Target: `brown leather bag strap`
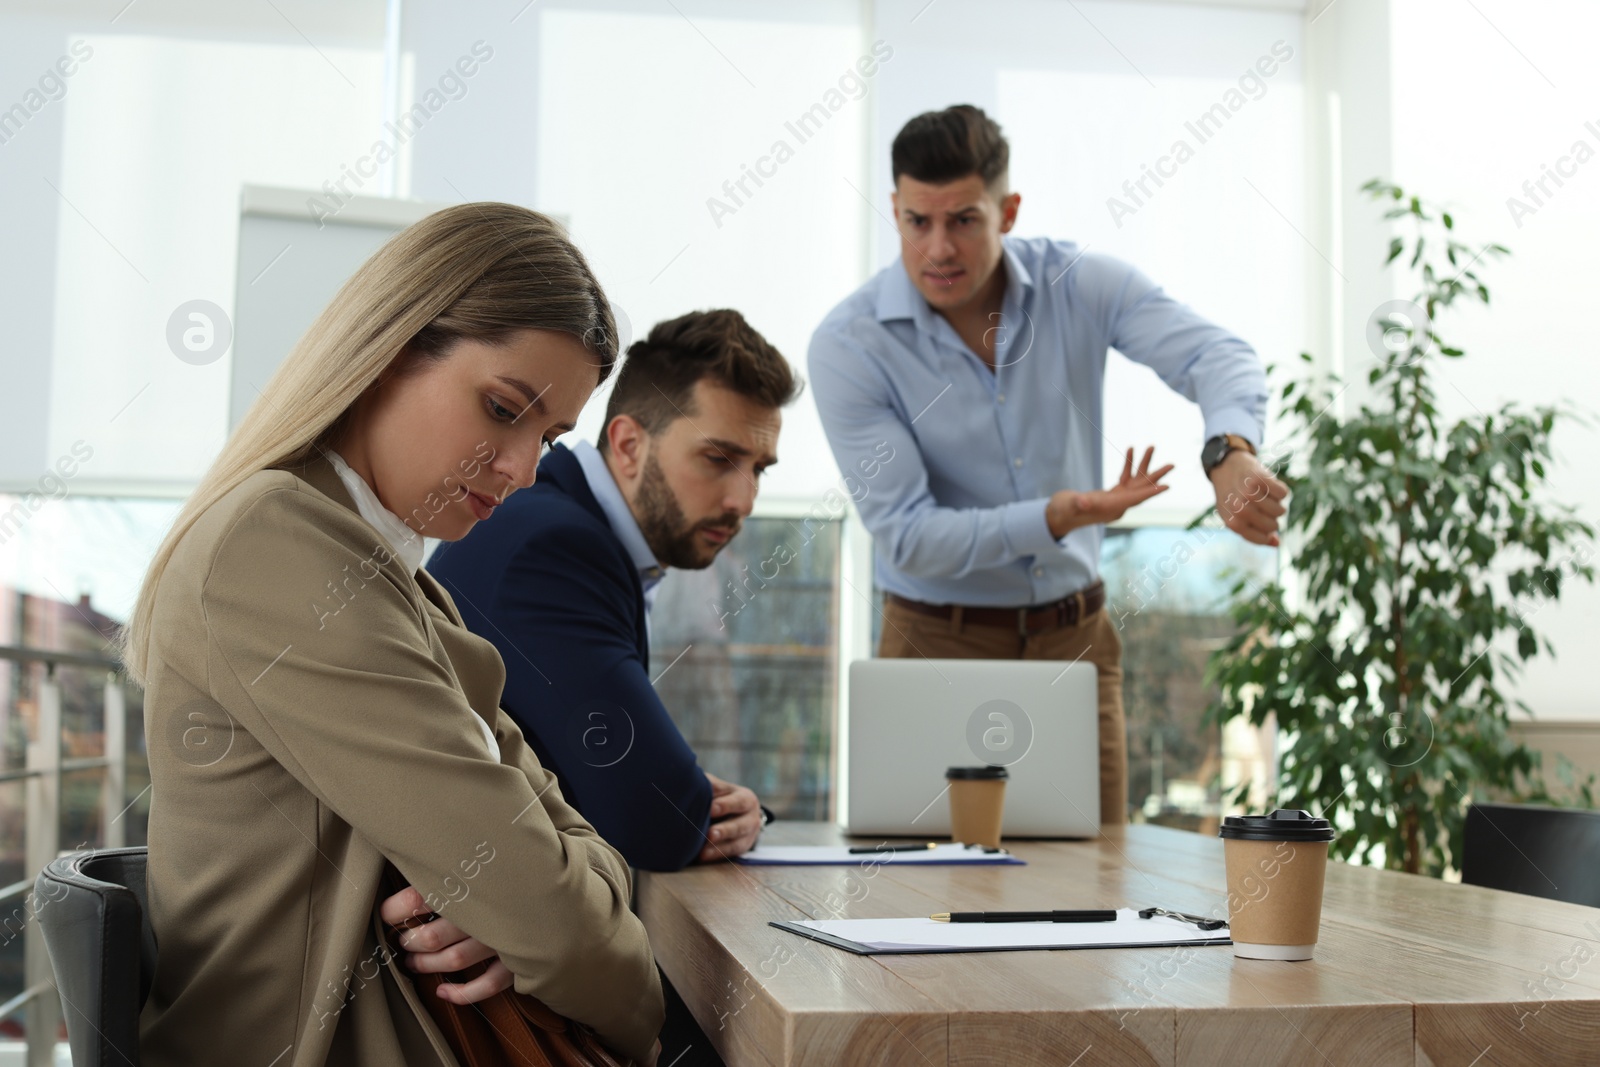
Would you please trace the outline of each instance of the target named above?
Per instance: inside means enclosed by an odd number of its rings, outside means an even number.
[[[555,1012],[536,998],[507,989],[471,1005],[458,1005],[440,998],[436,990],[447,981],[466,982],[486,972],[487,964],[482,962],[448,976],[435,973],[411,973],[413,986],[462,1067],[633,1067],[633,1060],[618,1060],[586,1029]],[[433,915],[411,917],[389,929],[390,948],[399,954],[398,932],[432,921]],[[386,897],[406,887],[405,878],[388,862],[383,877]]]

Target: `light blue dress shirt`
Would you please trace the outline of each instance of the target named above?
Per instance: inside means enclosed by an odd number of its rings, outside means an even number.
[[[1206,438],[1230,432],[1260,445],[1267,399],[1264,369],[1250,345],[1176,301],[1133,267],[1104,255],[1082,254],[1073,242],[1005,237],[1003,256],[1007,282],[995,338],[994,372],[923,299],[897,259],[830,312],[814,334],[809,351],[809,378],[821,419],[847,488],[874,540],[877,584],[884,590],[927,603],[1011,607],[1054,602],[1089,584],[1098,576],[1102,526],[1081,527],[1057,541],[1044,521],[1048,497],[1058,489],[1102,489],[1102,399],[1108,347],[1152,368],[1168,386],[1201,406]]]
[[[580,465],[588,485],[605,515],[612,530],[618,537],[640,574],[645,604],[647,629],[658,587],[666,571],[657,561],[601,453],[595,446],[585,441],[578,441],[570,447]]]

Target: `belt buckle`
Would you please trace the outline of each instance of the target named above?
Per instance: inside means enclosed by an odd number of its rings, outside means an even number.
[[[1053,610],[1056,617],[1054,621],[1058,625],[1061,617],[1062,605],[1057,604],[1043,608],[1024,607],[1017,609],[1018,615],[1018,634],[1025,639],[1052,628],[1052,624],[1048,622],[1038,631],[1031,630],[1028,625],[1028,616],[1036,611]]]
[[[1018,632],[1021,637],[1027,638],[1055,627],[1072,626],[1078,622],[1080,602],[1078,594],[1075,594],[1042,608],[1018,608]],[[1039,631],[1031,631],[1027,624],[1027,616],[1036,610],[1043,611],[1048,610],[1054,615],[1054,619]]]

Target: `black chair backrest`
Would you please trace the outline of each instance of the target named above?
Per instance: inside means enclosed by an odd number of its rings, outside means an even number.
[[[1507,804],[1481,804],[1470,807],[1465,827],[1462,879],[1465,883],[1591,906],[1600,906],[1600,811]]]
[[[74,1067],[136,1067],[139,1063],[139,1017],[153,981],[157,955],[155,935],[147,917],[147,851],[144,847],[74,853],[50,862],[35,880],[35,921],[40,924],[62,1000]]]

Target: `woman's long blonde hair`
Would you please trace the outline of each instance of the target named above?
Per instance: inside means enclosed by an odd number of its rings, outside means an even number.
[[[553,219],[527,209],[503,203],[468,203],[441,210],[402,231],[371,256],[350,278],[285,359],[185,503],[148,567],[130,620],[120,633],[121,658],[132,679],[143,686],[149,674],[150,628],[156,590],[177,544],[206,510],[258,471],[301,463],[335,435],[350,407],[398,361],[397,372],[443,357],[461,338],[496,342],[521,329],[555,330],[576,336],[595,357],[603,382],[617,359],[616,329],[609,303],[584,258]]]

